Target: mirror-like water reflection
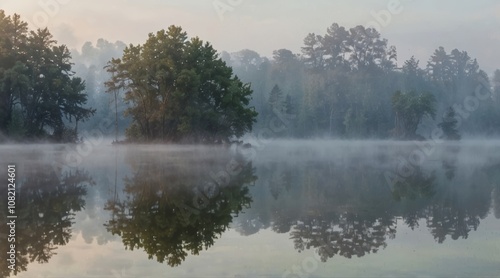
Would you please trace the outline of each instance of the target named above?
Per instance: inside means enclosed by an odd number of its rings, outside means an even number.
[[[92,179],[88,173],[79,169],[62,172],[56,171],[48,165],[31,162],[27,162],[23,166],[22,176],[18,178],[16,208],[16,227],[15,240],[17,255],[14,273],[26,271],[29,262],[48,263],[53,256],[57,254],[57,248],[68,243],[72,235],[72,226],[76,213],[84,209],[87,187],[93,185]],[[8,276],[9,270],[6,260],[1,260],[0,267],[4,277]],[[9,250],[6,237],[1,237],[4,241],[0,246],[0,252],[5,255]],[[7,202],[1,202],[3,219],[6,219]],[[1,235],[7,235],[8,231],[6,225],[2,225]],[[2,191],[2,196],[7,196],[5,186]]]
[[[281,277],[320,276],[361,276],[414,275],[494,276],[498,273],[500,234],[500,142],[465,142],[437,146],[414,163],[417,145],[413,143],[317,141],[277,141],[268,143],[264,149],[184,146],[101,146],[83,158],[77,167],[63,166],[69,146],[16,146],[0,148],[1,157],[18,165],[18,192],[17,269],[19,277],[33,277],[34,272],[47,275],[132,277],[157,276],[165,272],[173,276],[272,276]],[[9,275],[5,264],[1,262],[3,276]],[[434,260],[443,260],[443,265],[432,265]],[[397,260],[399,266],[386,263]],[[0,205],[6,207],[5,199]],[[5,166],[0,174],[5,175]]]
[[[153,156],[141,154],[127,154],[126,160],[131,167],[131,175],[123,180],[123,192],[125,196],[111,200],[106,203],[105,209],[111,212],[112,218],[105,224],[107,231],[120,236],[125,246],[133,250],[137,248],[144,249],[150,258],[154,258],[159,262],[165,262],[171,266],[178,266],[183,262],[188,254],[197,255],[201,251],[212,246],[217,238],[229,228],[234,216],[239,214],[243,209],[250,207],[252,200],[248,188],[256,179],[252,164],[241,161],[242,169],[235,175],[231,177],[227,184],[219,185],[210,180],[211,174],[226,166],[220,163],[226,159],[215,159],[209,156],[207,160],[189,156],[173,161],[167,156]]]

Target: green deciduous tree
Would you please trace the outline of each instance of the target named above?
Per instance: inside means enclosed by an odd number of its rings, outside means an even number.
[[[271,91],[270,93],[268,102],[272,109],[276,109],[280,112],[284,112],[286,107],[285,106],[285,98],[282,91],[278,85],[275,85]]]
[[[212,46],[196,37],[189,40],[186,33],[179,27],[171,26],[166,30],[162,30],[154,34],[150,34],[148,40],[142,45],[126,47],[122,59],[113,59],[107,68],[116,74],[107,84],[109,89],[125,89],[125,99],[132,106],[125,112],[133,117],[133,123],[127,132],[129,140],[144,140],[206,142],[218,142],[228,140],[233,136],[238,137],[251,130],[257,114],[254,109],[248,107],[252,91],[249,84],[244,84],[232,73],[232,69],[221,60]]]
[[[443,138],[447,140],[460,140],[461,137],[457,129],[458,120],[456,119],[456,115],[454,109],[451,107],[449,107],[443,118],[441,123],[437,125],[442,129],[443,133]]]
[[[419,138],[416,133],[418,126],[425,115],[435,118],[435,99],[433,95],[429,93],[425,93],[417,94],[412,92],[408,93],[402,93],[401,91],[397,91],[392,98],[392,103],[395,116],[395,127],[392,134],[397,138],[402,139],[415,139]]]
[[[47,28],[28,32],[27,24],[19,19],[19,15],[7,16],[0,9],[0,132],[8,135],[12,132],[14,136],[32,138],[47,138],[59,141],[76,139],[78,122],[86,120],[94,113],[93,109],[83,108],[88,98],[83,92],[85,87],[81,79],[75,77],[71,69],[72,65],[69,51],[65,45],[58,46]],[[66,124],[75,121],[75,127],[70,129]]]

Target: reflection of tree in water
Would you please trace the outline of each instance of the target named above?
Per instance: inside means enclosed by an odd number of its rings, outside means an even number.
[[[476,215],[470,215],[467,210],[451,206],[445,207],[439,205],[430,208],[430,213],[427,220],[427,225],[436,240],[440,243],[444,242],[444,241],[449,234],[452,239],[456,240],[460,237],[467,239],[469,233],[472,229],[475,231],[479,225],[481,219]]]
[[[448,184],[441,185],[441,191],[427,208],[427,212],[426,223],[434,237],[440,244],[449,236],[455,240],[461,238],[465,239],[468,238],[469,232],[478,228],[481,219],[484,219],[489,213],[491,206],[492,188],[490,182],[486,176],[480,172],[476,171],[469,180],[460,185],[456,182]]]
[[[500,219],[500,185],[497,185],[494,190],[492,196],[493,194],[494,208],[494,214],[497,219]]]
[[[272,198],[266,197],[260,191],[251,209],[237,219],[241,234],[248,235],[269,227],[277,233],[290,233],[297,250],[314,249],[324,261],[336,255],[350,258],[355,256],[359,257],[376,252],[387,245],[387,240],[396,237],[396,224],[403,224],[413,229],[424,223],[437,242],[441,243],[448,237],[455,239],[466,239],[470,232],[477,229],[481,219],[486,218],[491,207],[500,216],[500,199],[498,186],[500,179],[500,166],[491,169],[484,167],[462,169],[458,170],[457,155],[460,150],[455,147],[443,149],[440,159],[442,165],[429,164],[425,167],[415,167],[412,175],[389,187],[383,175],[384,171],[369,163],[343,161],[337,164],[322,161],[314,162],[283,162],[280,167],[270,163],[258,169],[259,179],[262,183],[260,187],[267,188],[267,194],[272,193]],[[265,183],[278,181],[274,177],[286,176],[293,172],[293,177],[285,187],[282,183],[273,185]],[[263,223],[259,226],[244,225],[255,220]],[[286,188],[287,190],[273,191],[273,188]],[[269,217],[267,222],[260,221]]]
[[[431,174],[426,176],[421,169],[417,168],[413,175],[406,179],[400,184],[396,184],[393,195],[403,206],[402,216],[406,224],[412,229],[417,226],[419,220],[424,219],[429,230],[438,243],[443,243],[449,235],[454,241],[460,238],[467,239],[470,232],[478,228],[481,220],[487,217],[491,207],[493,184],[499,180],[500,176],[494,176],[499,170],[491,170],[492,166],[464,169],[458,172],[459,178],[455,178],[457,174],[458,156],[461,147],[457,145],[446,145],[440,155],[442,166],[442,172],[435,168]]]
[[[291,214],[293,214],[293,211],[283,211],[284,208],[279,208],[279,207],[274,210],[274,214],[273,219],[271,226],[273,231],[277,233],[286,233],[290,232],[292,226],[295,222],[295,217]]]
[[[280,171],[278,170],[279,166],[277,163],[273,163],[270,167],[270,175],[269,189],[274,199],[277,199],[279,195],[286,191],[290,190],[290,186],[293,179],[293,173],[286,168]],[[267,172],[262,175],[268,174]]]
[[[487,168],[486,173],[494,188],[492,193],[493,209],[494,216],[498,219],[500,219],[500,163],[497,163]]]
[[[396,222],[392,219],[368,219],[353,213],[344,213],[335,217],[335,219],[330,218],[326,221],[315,219],[310,219],[306,222],[300,222],[294,226],[291,234],[295,247],[299,252],[305,249],[315,248],[320,256],[323,262],[335,255],[339,255],[348,258],[354,256],[361,257],[372,252],[375,253],[381,248],[386,248],[386,237],[394,238],[396,230]]]
[[[409,177],[395,183],[392,193],[395,200],[400,201],[403,199],[415,200],[419,198],[431,198],[435,193],[435,181],[436,177],[434,172],[428,176],[425,175],[420,167],[416,167],[413,174]]]
[[[442,166],[445,172],[445,176],[446,176],[448,180],[453,180],[454,176],[455,178],[455,173],[457,165],[457,160],[458,162],[457,156],[460,151],[460,147],[459,146],[449,145],[451,146],[446,146],[445,150],[446,150],[444,154],[443,155]]]
[[[125,198],[107,201],[106,209],[112,212],[113,218],[105,226],[109,232],[119,235],[126,247],[132,250],[140,248],[145,250],[151,260],[154,256],[160,262],[166,262],[171,266],[176,266],[181,264],[189,253],[196,255],[201,251],[213,245],[215,241],[229,226],[234,216],[251,203],[247,185],[256,181],[254,170],[251,163],[247,163],[236,176],[232,176],[228,184],[223,186],[218,186],[210,182],[210,170],[205,163],[194,162],[179,166],[182,162],[169,166],[161,161],[155,161],[151,163],[132,163],[135,170],[133,177],[125,180]],[[224,169],[220,165],[212,170]]]
[[[84,199],[87,184],[93,184],[92,180],[86,172],[79,170],[75,170],[62,173],[57,173],[49,166],[33,164],[23,166],[24,171],[18,173],[17,187],[16,224],[16,241],[17,257],[15,273],[26,270],[29,262],[47,263],[54,254],[58,246],[67,244],[71,236],[71,229],[75,213],[81,210],[85,204]],[[1,260],[0,266],[4,277],[9,275],[5,260]],[[0,252],[5,255],[7,244],[0,244]],[[1,225],[0,234],[7,234],[6,225]],[[2,203],[3,198],[0,202],[2,207],[8,207]]]
[[[268,204],[277,200],[280,196],[287,195],[294,180],[298,178],[295,173],[291,172],[293,168],[277,163],[271,163],[259,172],[259,180],[263,181],[266,186],[261,186],[252,188],[252,195],[254,199],[252,206],[257,209],[246,210],[245,213],[239,216],[234,229],[242,235],[248,236],[256,233],[263,229],[268,229],[272,224],[272,229],[279,233],[284,233],[289,232],[300,210],[300,205],[292,200],[290,200],[291,204],[271,207]]]
[[[265,181],[260,190],[252,190],[254,201],[252,208],[237,218],[237,231],[244,235],[250,235],[268,227],[278,233],[289,233],[297,250],[315,249],[324,261],[337,255],[349,258],[356,256],[360,257],[370,253],[374,253],[385,247],[387,238],[393,238],[395,233],[396,221],[386,212],[394,202],[385,185],[378,182],[379,170],[371,168],[365,168],[363,173],[359,173],[357,168],[347,165],[337,166],[327,163],[311,161],[305,163],[291,164],[285,167],[271,164],[259,171],[259,180],[268,180],[269,184]],[[283,185],[282,180],[274,177],[290,177],[287,185]],[[278,196],[274,196],[273,188],[283,188]],[[277,181],[281,183],[277,185],[270,184]],[[249,225],[256,222],[260,225]]]
[[[303,187],[301,195],[305,196],[307,201],[302,205],[307,210],[292,229],[291,235],[294,239],[295,247],[300,251],[314,247],[323,261],[336,255],[348,258],[355,256],[360,257],[371,253],[375,253],[380,249],[386,247],[386,238],[393,238],[395,234],[396,221],[389,216],[387,212],[391,209],[391,204],[395,202],[388,196],[386,187],[377,178],[379,170],[366,166],[362,171],[352,165],[327,165],[323,163],[309,163],[303,176]]]

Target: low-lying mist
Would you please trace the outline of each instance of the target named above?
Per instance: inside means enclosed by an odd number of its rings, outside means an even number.
[[[113,145],[110,140],[89,140],[81,144],[6,144],[0,145],[0,154],[2,162],[23,164],[30,162],[54,164],[68,168],[108,166],[117,162],[124,163],[125,156],[131,159],[142,157],[152,160],[159,159],[173,163],[184,161],[205,161],[230,160],[232,156],[240,155],[241,159],[255,163],[279,162],[288,163],[295,163],[311,161],[335,163],[342,165],[386,167],[404,160],[423,167],[434,164],[441,159],[452,154],[455,160],[463,164],[473,164],[493,162],[500,159],[497,154],[500,150],[500,140],[479,139],[456,141],[404,141],[382,140],[328,140],[324,139],[310,140],[292,140],[272,139],[256,141],[250,141],[244,144],[222,145],[175,145],[133,144]]]

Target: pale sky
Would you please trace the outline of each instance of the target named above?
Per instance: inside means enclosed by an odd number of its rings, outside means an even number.
[[[139,1],[125,0],[89,0],[85,1],[71,0],[0,0],[0,9],[4,9],[8,14],[18,13],[34,27],[48,27],[59,42],[73,48],[80,49],[84,42],[103,38],[113,42],[117,40],[135,44],[144,42],[148,33],[164,29],[173,24],[181,26],[191,36],[198,36],[203,40],[211,42],[218,51],[234,52],[243,49],[251,49],[269,57],[274,49],[287,48],[299,54],[305,36],[311,32],[323,35],[331,24],[335,22],[347,28],[377,22],[381,34],[397,47],[399,64],[414,54],[420,61],[420,65],[425,66],[430,56],[437,47],[444,46],[448,52],[455,48],[467,51],[471,57],[477,58],[482,68],[491,74],[494,69],[500,68],[500,21],[500,2],[495,0],[458,1],[446,0],[360,0],[356,1],[344,0],[316,0],[312,1],[286,0],[143,0]],[[215,5],[220,8],[218,13]]]

